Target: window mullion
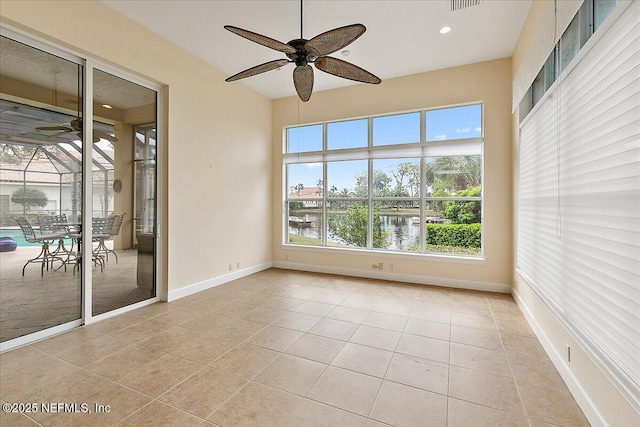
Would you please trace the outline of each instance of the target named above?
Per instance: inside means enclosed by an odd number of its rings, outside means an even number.
[[[373,204],[372,200],[373,196],[373,186],[374,178],[373,165],[373,161],[370,157],[368,160],[368,195],[367,206],[368,210],[367,231],[367,249],[373,249]],[[368,122],[368,146],[370,150],[373,146],[373,119],[369,117]]]
[[[426,249],[426,182],[425,176],[426,172],[426,158],[422,156],[420,164],[420,225],[419,223],[420,232],[419,230],[420,236],[420,253],[425,253]]]
[[[420,212],[419,235],[420,242],[419,247],[420,253],[425,253],[426,247],[426,184],[425,180],[426,166],[425,151],[424,147],[420,161]],[[426,111],[422,111],[420,115],[420,140],[421,144],[426,143]]]
[[[323,183],[322,214],[322,229],[321,246],[326,247],[327,245],[328,226],[327,209],[327,195],[328,191],[327,166],[327,162],[323,160],[322,164],[323,170],[322,176],[323,178]],[[327,146],[327,127],[326,122],[323,126],[323,147],[326,152]]]

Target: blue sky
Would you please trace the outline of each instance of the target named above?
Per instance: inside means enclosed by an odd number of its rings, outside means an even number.
[[[481,125],[482,121],[481,104],[426,111],[426,141],[434,141],[480,137],[482,133]],[[378,146],[416,142],[420,141],[420,116],[418,112],[373,118],[373,145]],[[367,119],[327,123],[327,146],[329,150],[367,147],[368,129]],[[322,125],[312,125],[287,129],[287,152],[322,151]],[[355,185],[355,177],[368,169],[366,160],[332,162],[328,164],[328,186],[353,189]],[[302,183],[307,187],[315,187],[319,179],[323,178],[322,163],[308,163],[288,165],[289,187]],[[389,170],[399,163],[406,161],[416,162],[418,159],[395,159],[391,160],[374,160],[374,168],[382,170],[391,177]]]

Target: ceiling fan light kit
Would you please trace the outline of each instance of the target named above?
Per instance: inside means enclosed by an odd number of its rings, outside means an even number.
[[[77,97],[77,117],[70,121],[68,125],[50,126],[36,127],[36,131],[59,131],[54,134],[47,136],[47,138],[54,138],[69,133],[75,133],[82,141],[83,135],[83,124],[82,119],[80,116],[81,107],[80,102],[81,97]],[[116,137],[93,128],[93,133],[92,137],[93,143],[96,143],[103,139],[107,140],[112,143],[119,142]],[[78,93],[81,93],[80,80],[78,80]],[[103,103],[103,107],[111,109],[113,107]]]
[[[354,24],[333,29],[318,35],[309,40],[302,38],[302,1],[301,4],[301,35],[299,39],[292,40],[285,44],[269,37],[233,26],[228,25],[224,26],[225,29],[249,40],[280,52],[285,53],[288,59],[275,60],[255,66],[240,72],[224,80],[230,82],[253,76],[282,67],[290,63],[294,63],[296,67],[293,72],[294,86],[299,97],[303,102],[307,102],[310,98],[313,88],[314,78],[313,69],[309,64],[314,64],[317,69],[335,76],[359,82],[374,84],[381,84],[381,79],[360,67],[343,60],[327,56],[342,49],[364,34],[366,27],[361,24]]]

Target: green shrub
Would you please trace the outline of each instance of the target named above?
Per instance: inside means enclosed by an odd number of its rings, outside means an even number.
[[[451,246],[471,248],[481,248],[481,224],[475,223],[473,224],[426,224],[426,244],[430,245],[445,246]]]
[[[450,219],[453,224],[466,224],[479,223],[481,220],[481,203],[478,201],[446,201],[442,203],[444,208],[443,217]],[[461,190],[456,193],[456,196],[461,197],[478,197],[481,193],[480,186],[475,187],[470,187],[464,190]]]

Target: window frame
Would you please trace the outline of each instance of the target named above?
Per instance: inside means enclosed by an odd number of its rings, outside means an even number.
[[[289,249],[322,250],[336,251],[345,250],[376,255],[382,253],[393,256],[435,257],[441,259],[476,263],[484,261],[485,232],[484,225],[484,155],[485,105],[482,100],[464,103],[405,111],[288,126],[284,127],[282,133],[282,194],[283,206],[281,247]],[[426,207],[428,201],[479,201],[481,212],[480,226],[481,230],[481,246],[478,254],[469,254],[434,252],[426,250]],[[419,203],[420,231],[418,251],[375,248],[373,242],[374,203],[389,200]],[[480,196],[442,197],[427,196],[427,187],[424,175],[428,157],[453,157],[476,156],[480,158]],[[328,239],[328,217],[331,203],[336,201],[345,202],[364,202],[368,211],[366,247],[335,247]],[[420,197],[374,196],[374,160],[409,159],[419,160],[420,186]],[[451,139],[440,141],[426,141],[426,112],[476,105],[480,107],[480,136],[476,137]],[[329,196],[327,173],[329,163],[343,160],[367,160],[368,164],[367,172],[368,186],[366,197],[348,197],[338,198]],[[393,145],[373,145],[373,118],[420,113],[420,141]],[[306,203],[319,203],[321,207],[320,215],[322,222],[320,243],[318,245],[294,243],[289,241],[289,205],[292,201]],[[322,163],[322,195],[318,198],[289,198],[289,164]],[[367,147],[329,149],[327,138],[328,124],[362,120],[368,120]],[[322,151],[316,151],[287,153],[288,142],[287,138],[289,128],[322,125]]]

